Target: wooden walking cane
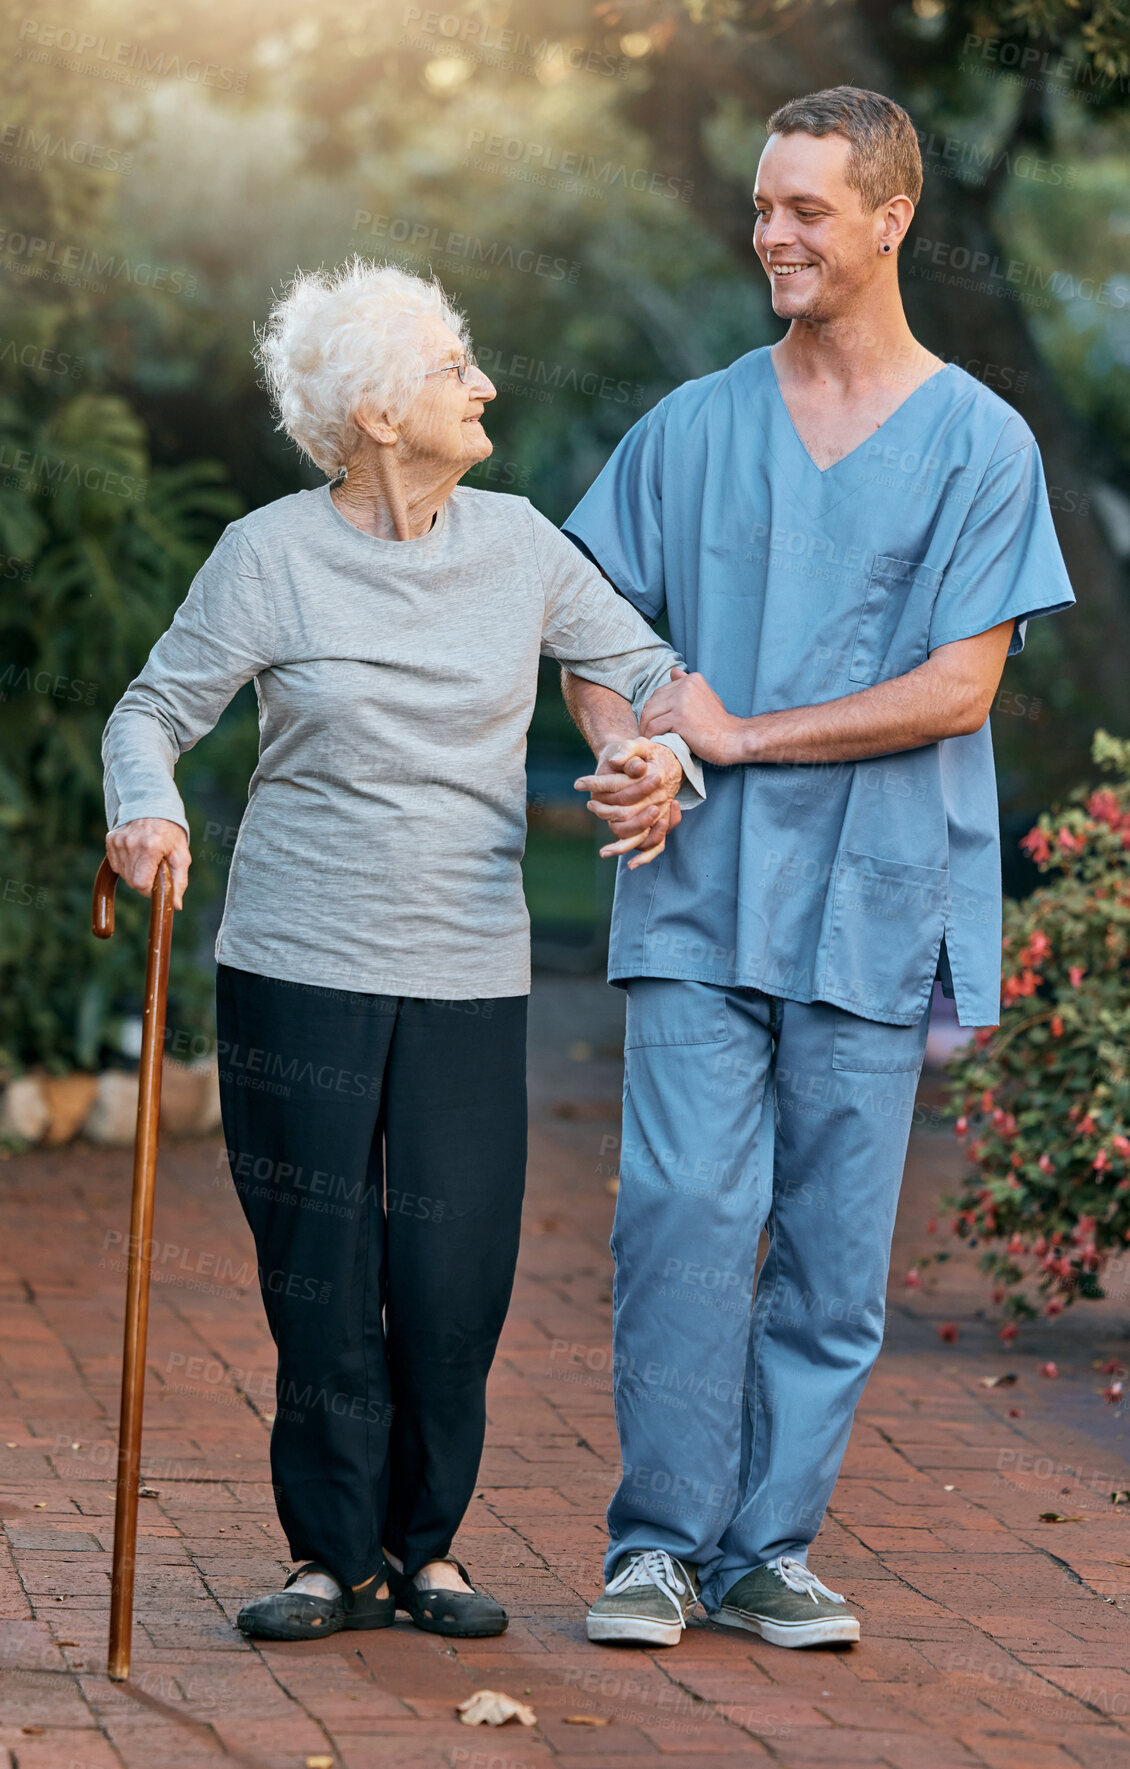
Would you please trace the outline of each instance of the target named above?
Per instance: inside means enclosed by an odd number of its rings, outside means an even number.
[[[129,1678],[150,1276],[150,1258],[169,963],[173,918],[173,884],[168,862],[161,860],[151,899],[137,1119],[134,1153],[118,1453],[108,1661],[109,1678],[120,1682]],[[93,901],[93,933],[107,940],[114,932],[114,895],[118,877],[104,858],[95,881]]]

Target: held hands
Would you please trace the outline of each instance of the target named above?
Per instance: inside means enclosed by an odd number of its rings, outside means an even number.
[[[142,818],[123,824],[106,837],[107,854],[114,871],[135,890],[145,897],[151,896],[161,859],[168,860],[172,877],[175,909],[182,909],[191,861],[188,840],[184,831],[178,824],[160,818]]]
[[[597,759],[595,774],[577,779],[576,789],[591,792],[587,808],[607,823],[613,840],[600,849],[601,857],[611,857],[634,850],[639,850],[628,864],[632,870],[651,861],[664,849],[666,837],[681,821],[681,811],[674,799],[683,782],[683,768],[671,750],[642,738],[621,738],[604,746]]]
[[[640,717],[641,736],[649,738],[676,731],[700,759],[719,765],[728,765],[738,760],[737,747],[742,721],[730,714],[702,675],[672,668],[670,685],[659,688],[646,702]]]

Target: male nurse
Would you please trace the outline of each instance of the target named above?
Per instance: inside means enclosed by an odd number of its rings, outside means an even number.
[[[697,1600],[712,1619],[788,1648],[858,1640],[859,1620],[807,1563],[845,1452],[855,1407],[880,1347],[891,1238],[935,976],[968,1027],[998,1022],[1001,900],[998,817],[988,716],[1007,655],[1022,648],[1026,620],[1072,604],[1033,435],[1001,398],[915,341],[901,307],[896,264],[923,181],[912,121],[885,96],[844,86],[789,102],[772,116],[757,175],[754,243],[787,332],[780,342],[673,392],[627,434],[565,528],[645,617],[668,616],[673,643],[690,664],[646,703],[642,734],[680,732],[707,767],[693,844],[675,838],[652,866],[618,873],[609,975],[628,992],[621,1174],[614,1228],[614,1388],[624,1474],[610,1506],[606,1588],[588,1615],[589,1639],[675,1645]],[[615,833],[623,775],[581,781]],[[582,731],[607,690],[569,678],[566,692]],[[754,1290],[755,1261],[763,1228],[769,1248]]]

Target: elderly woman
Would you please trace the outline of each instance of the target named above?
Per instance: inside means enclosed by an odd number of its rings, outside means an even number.
[[[646,864],[702,785],[679,737],[644,742],[633,713],[680,661],[567,539],[521,497],[458,487],[467,470],[492,452],[480,419],[495,390],[473,360],[464,323],[435,284],[358,260],[336,272],[297,276],[258,340],[282,428],[329,479],[231,523],[107,725],[104,744],[109,856],[117,873],[145,895],[167,858],[180,906],[190,863],[187,816],[173,781],[176,759],[210,730],[242,683],[256,681],[261,748],[235,850],[216,950],[218,1038],[224,1127],[234,1182],[256,1243],[261,1292],[279,1358],[271,1459],[279,1516],[297,1568],[283,1590],[249,1601],[238,1617],[246,1634],[291,1639],[391,1624],[398,1606],[429,1632],[479,1636],[503,1631],[507,1614],[449,1555],[477,1477],[484,1436],[486,1380],[510,1297],[517,1252],[526,1154],[525,1037],[530,953],[519,865],[524,843],[525,747],[541,653],[558,658],[594,697],[584,723],[599,761],[588,785],[614,839],[603,850]]]

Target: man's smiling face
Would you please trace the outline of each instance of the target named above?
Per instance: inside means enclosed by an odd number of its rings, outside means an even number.
[[[840,318],[851,311],[865,293],[883,260],[879,250],[885,208],[865,211],[858,191],[847,183],[846,172],[852,146],[845,137],[834,134],[818,137],[799,132],[771,135],[759,162],[754,198],[757,215],[752,242],[771,282],[774,313],[789,319],[824,321]]]

